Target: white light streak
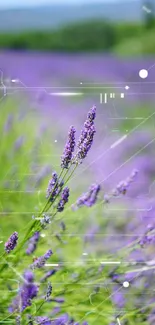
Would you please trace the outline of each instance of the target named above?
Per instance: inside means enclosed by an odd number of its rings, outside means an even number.
[[[119,261],[101,261],[100,264],[109,264],[110,265],[115,264],[120,265],[122,263]]]
[[[80,96],[84,94],[79,92],[78,93],[70,92],[69,92],[58,92],[54,93],[50,93],[50,95],[57,96]]]
[[[123,136],[112,145],[111,146],[110,148],[113,149],[114,148],[122,142],[127,138],[127,135],[125,135]]]
[[[47,264],[49,263],[45,264],[45,266],[59,266],[59,264]]]

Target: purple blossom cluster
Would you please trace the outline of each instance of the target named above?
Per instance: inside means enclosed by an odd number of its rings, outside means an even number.
[[[32,269],[39,268],[41,268],[45,265],[46,261],[50,258],[53,253],[52,254],[52,250],[48,250],[44,255],[36,259],[32,265],[31,266]]]
[[[53,171],[52,176],[51,180],[50,180],[48,185],[46,198],[50,198],[51,201],[53,201],[57,193],[57,188],[58,186],[56,185],[58,180],[58,176],[56,172],[54,172]],[[51,195],[52,193],[52,197]]]
[[[56,172],[54,172],[53,171],[52,176],[51,180],[50,180],[48,185],[46,198],[50,199],[51,202],[54,202],[55,199],[58,194],[61,190],[62,186],[63,188],[64,183],[63,181],[58,179],[58,176]]]
[[[61,198],[59,202],[58,203],[57,208],[58,212],[62,212],[64,209],[65,204],[68,202],[69,194],[69,188],[67,187],[65,187],[62,192],[61,194]]]
[[[155,233],[152,233],[153,230],[155,230],[155,227],[153,225],[149,224],[147,227],[147,228],[143,236],[142,235],[139,241],[140,246],[143,248],[149,245],[151,245],[155,244]]]
[[[72,159],[73,154],[75,147],[75,134],[76,130],[75,130],[74,126],[71,126],[68,134],[68,140],[65,146],[63,154],[61,158],[61,166],[62,168],[67,169],[69,168],[69,165]]]
[[[24,282],[22,286],[19,288],[19,292],[17,296],[13,301],[9,309],[10,312],[19,311],[24,311],[26,307],[31,306],[32,302],[32,299],[36,297],[38,293],[38,287],[34,282],[34,277],[33,273],[29,270],[26,270],[23,277]]]
[[[44,316],[36,317],[35,320],[38,325],[79,325],[81,324],[79,323],[74,321],[74,319],[70,319],[68,315],[69,314],[63,314],[63,315],[59,317],[54,320],[50,320],[48,317]],[[88,325],[89,324],[85,321],[80,325]]]
[[[43,216],[40,221],[42,228],[45,229],[47,225],[51,223],[51,218],[48,214],[44,213]]]
[[[123,181],[119,182],[119,183],[112,191],[109,195],[107,194],[104,195],[104,201],[105,203],[109,203],[111,197],[117,197],[121,195],[125,195],[128,189],[131,184],[132,183],[134,182],[138,173],[138,170],[136,169],[134,169],[129,177],[127,178]]]
[[[40,233],[39,232],[35,232],[33,236],[29,239],[28,246],[26,250],[26,254],[29,255],[30,255],[36,250],[37,244],[39,240],[40,237]]]
[[[16,247],[18,239],[18,233],[16,232],[14,232],[10,237],[6,243],[5,244],[5,250],[8,254]]]
[[[96,116],[96,106],[93,106],[88,113],[87,118],[84,124],[84,128],[82,129],[80,137],[77,144],[77,151],[73,159],[73,162],[76,164],[81,164],[83,160],[87,155],[91,147],[93,142],[94,136],[96,132],[94,124],[94,120]]]
[[[98,196],[99,191],[101,190],[101,186],[98,184],[92,184],[90,188],[89,187],[89,191],[85,193],[80,197],[78,199],[75,205],[72,206],[73,210],[83,206],[91,207],[96,203]]]
[[[50,282],[48,282],[47,290],[45,298],[45,300],[48,300],[50,297],[52,293],[52,286]]]
[[[40,281],[42,282],[46,281],[49,277],[53,276],[57,271],[58,270],[55,269],[51,270],[45,273],[43,277],[42,277]]]

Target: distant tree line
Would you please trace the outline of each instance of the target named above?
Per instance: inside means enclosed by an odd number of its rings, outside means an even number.
[[[138,23],[133,22],[129,23],[118,23],[113,24],[108,21],[99,20],[95,21],[86,21],[59,28],[60,29],[55,30],[41,31],[32,31],[17,33],[5,33],[7,34],[0,33],[0,48],[6,49],[21,50],[30,50],[53,51],[69,52],[88,51],[108,51],[110,50],[119,43],[123,42],[123,41],[133,37],[140,37],[145,31],[148,27],[148,25],[144,23]],[[151,15],[151,24],[150,28],[155,29],[155,20]]]

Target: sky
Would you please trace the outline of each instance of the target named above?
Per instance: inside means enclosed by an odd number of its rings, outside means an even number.
[[[111,1],[119,1],[117,0],[0,0],[0,9],[21,7],[32,6],[36,5],[40,5],[45,4],[43,5],[50,4],[64,4],[68,3],[70,4],[87,3],[91,3],[100,2],[102,3]],[[125,1],[127,0],[122,0]]]

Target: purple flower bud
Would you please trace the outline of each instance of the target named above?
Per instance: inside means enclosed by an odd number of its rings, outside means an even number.
[[[76,203],[76,208],[78,208],[84,205],[88,207],[91,207],[96,203],[98,194],[101,188],[100,185],[96,184],[92,184],[87,193],[85,193],[80,197],[79,198]],[[74,210],[74,205],[73,208]]]
[[[65,187],[62,192],[61,195],[61,199],[58,204],[57,207],[58,212],[62,212],[64,209],[64,205],[68,202],[69,194],[69,188],[67,187]]]
[[[58,317],[55,321],[55,325],[63,325],[68,324],[69,318],[68,314],[66,313]]]
[[[13,301],[12,304],[9,309],[10,312],[19,311],[24,311],[24,309],[32,304],[32,299],[36,297],[38,292],[38,287],[34,282],[34,276],[32,272],[28,270],[24,273],[24,282],[22,286],[21,286],[19,290],[19,294],[17,296]]]
[[[138,172],[135,168],[131,174],[126,180],[122,181],[117,185],[115,189],[112,190],[111,196],[116,196],[116,197],[120,195],[121,194],[125,195],[127,191],[127,190],[132,182],[134,181],[138,173]]]
[[[45,214],[43,214],[43,217],[40,222],[43,229],[45,229],[47,225],[51,223],[51,219],[49,215]]]
[[[50,319],[48,317],[44,316],[38,316],[40,317],[36,317],[35,320],[38,325],[52,325],[52,323]]]
[[[61,158],[61,167],[64,168],[68,169],[69,165],[71,161],[75,146],[75,133],[76,131],[74,127],[72,126],[71,125],[68,135],[68,140],[65,146],[65,148],[63,154]]]
[[[48,185],[46,198],[49,198],[50,196],[50,200],[53,202],[56,195],[57,195],[58,191],[58,183],[57,185],[58,176],[56,172],[53,172],[52,175],[52,179],[50,180]]]
[[[88,113],[87,118],[84,124],[84,128],[82,129],[80,137],[77,144],[77,151],[74,157],[72,162],[76,164],[81,164],[83,160],[86,156],[92,145],[94,137],[96,130],[95,132],[94,120],[96,116],[96,108],[97,107],[93,106]]]
[[[47,259],[48,260],[50,258],[53,253],[52,254],[52,250],[48,250],[44,255],[36,259],[32,265],[31,266],[32,269],[38,268],[42,268],[45,264]]]
[[[51,296],[52,292],[52,286],[50,282],[48,282],[47,290],[45,298],[45,300],[49,300],[47,299]]]
[[[18,238],[18,233],[16,232],[14,232],[10,237],[6,243],[5,244],[5,250],[8,254],[16,247]]]
[[[40,237],[40,233],[39,232],[35,232],[35,234],[29,239],[28,246],[26,252],[27,255],[29,255],[33,253],[36,249],[38,241]]]
[[[46,260],[50,258],[53,253],[52,250],[48,250],[44,255],[44,257]]]
[[[58,270],[53,269],[55,270],[51,270],[46,273],[41,279],[40,281],[43,282],[51,276],[55,274],[57,271]]]

